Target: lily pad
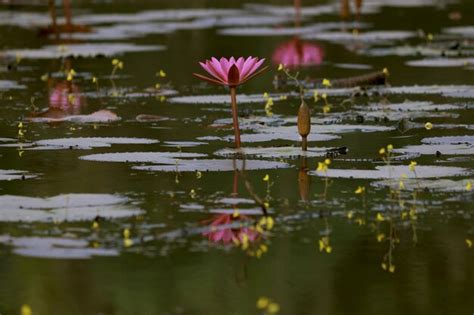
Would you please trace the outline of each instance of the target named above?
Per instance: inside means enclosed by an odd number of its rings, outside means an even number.
[[[469,144],[427,144],[423,145],[411,145],[398,149],[394,149],[394,152],[401,153],[417,153],[425,155],[470,155],[474,154],[474,146]]]
[[[154,144],[159,142],[158,140],[143,138],[136,138],[114,137],[80,137],[76,138],[63,138],[40,140],[33,143],[37,146],[30,148],[36,150],[44,150],[77,149],[88,149],[97,148],[110,147],[114,144]]]
[[[194,147],[208,144],[207,142],[189,141],[165,141],[163,146],[170,147],[176,147],[174,148],[183,147],[181,148],[190,147]]]
[[[347,25],[347,23],[341,22],[327,22],[323,23],[318,23],[304,26],[300,27],[289,26],[285,27],[239,27],[227,28],[219,30],[218,34],[222,35],[231,36],[292,36],[298,35],[299,36],[306,34],[312,34],[334,29],[339,29]],[[361,23],[357,23],[353,27],[363,28],[368,25]],[[307,38],[311,35],[308,35],[304,38]]]
[[[226,94],[224,95],[196,95],[184,96],[172,97],[168,99],[168,103],[179,104],[231,104],[230,94]],[[259,94],[246,95],[244,94],[238,94],[237,99],[238,103],[264,103],[265,101],[263,95]],[[284,94],[270,95],[275,101],[279,101],[279,96]]]
[[[0,169],[0,181],[20,180],[27,179],[35,178],[37,175],[29,174],[25,171],[13,170],[4,170]]]
[[[54,59],[66,57],[87,57],[106,56],[108,57],[133,52],[159,51],[165,49],[165,46],[153,45],[155,46],[147,45],[137,45],[126,43],[111,43],[107,44],[101,43],[95,44],[71,44],[64,46],[51,45],[36,49],[25,49],[9,50],[3,51],[3,55],[14,58],[18,56],[29,59]]]
[[[425,138],[421,140],[422,143],[431,144],[465,144],[474,145],[474,136],[471,136],[465,135],[463,136],[455,136],[435,137]]]
[[[231,9],[218,9],[212,8],[200,9],[191,8],[187,9],[178,9],[152,10],[123,14],[88,14],[75,16],[75,22],[81,24],[92,25],[118,23],[138,23],[154,21],[182,21],[191,19],[216,17],[237,16],[243,13],[241,10]]]
[[[452,34],[459,35],[465,37],[470,37],[470,38],[474,37],[474,26],[459,26],[455,27],[449,27],[444,29],[443,31],[448,34]]]
[[[97,248],[89,248],[89,241],[69,238],[49,237],[15,237],[7,235],[0,235],[0,243],[13,246],[13,252],[18,255],[37,258],[58,259],[88,259],[97,256],[118,256],[119,252],[115,249]]]
[[[6,80],[0,80],[0,90],[4,90],[19,89],[24,89],[25,87],[26,86],[20,85],[14,81]]]
[[[441,179],[407,179],[403,181],[403,190],[407,190],[411,191],[418,190],[426,190],[440,192],[461,192],[466,191],[466,186],[470,181],[466,179],[461,180]],[[400,180],[391,179],[393,180],[385,180],[372,182],[370,186],[379,187],[390,187],[396,190],[400,189]]]
[[[239,152],[249,156],[254,156],[262,158],[287,158],[303,156],[310,157],[318,157],[325,156],[327,152],[328,148],[308,148],[308,151],[303,151],[300,147],[287,146],[283,147],[245,147],[239,150],[233,149],[222,149],[214,153],[214,154],[218,156],[222,156],[226,157],[234,155]]]
[[[62,122],[87,123],[107,123],[119,121],[122,119],[114,113],[108,110],[101,110],[87,115],[74,115],[66,116],[58,118],[42,117],[29,117],[28,120],[32,122],[45,123],[58,122]]]
[[[463,67],[474,64],[474,58],[436,58],[432,59],[424,59],[405,62],[408,66],[419,67]]]
[[[407,165],[397,165],[395,166],[377,166],[374,170],[352,169],[329,169],[325,172],[311,171],[309,174],[321,177],[340,178],[363,179],[381,179],[388,178],[397,179],[404,175],[408,178],[435,178],[459,176],[466,176],[471,174],[471,171],[467,169],[458,167],[438,166],[416,166],[416,174],[410,170]]]
[[[331,31],[333,32],[320,32],[302,36],[305,39],[311,39],[324,40],[332,42],[366,42],[370,43],[375,42],[396,41],[406,40],[414,37],[417,35],[416,32],[408,31],[372,31],[359,33],[354,35],[353,33],[349,32]]]
[[[275,131],[273,132],[269,132],[265,131],[261,133],[249,134],[241,134],[241,140],[245,143],[254,143],[271,141],[278,140],[285,140],[295,142],[301,141],[301,138],[297,132],[296,126],[292,128],[292,130],[285,129],[280,132]],[[333,140],[340,139],[340,136],[329,134],[323,134],[316,133],[310,134],[307,138],[308,142],[314,142],[329,141]],[[234,141],[234,136],[227,136],[221,139],[230,142]]]
[[[111,153],[95,154],[83,156],[80,157],[81,160],[104,162],[141,163],[170,164],[176,164],[176,159],[191,158],[206,157],[206,154],[195,153],[177,152],[121,152],[117,153]]]
[[[206,172],[233,171],[235,168],[240,169],[245,168],[245,170],[260,170],[271,169],[290,168],[291,166],[286,163],[273,161],[253,160],[245,160],[245,161],[228,159],[213,159],[191,160],[187,160],[183,159],[172,165],[164,165],[136,166],[132,169],[149,171],[168,172],[194,172],[199,171]]]
[[[143,211],[134,207],[127,205],[128,198],[116,195],[100,194],[69,194],[46,198],[5,195],[0,196],[0,202],[3,206],[0,210],[0,222],[47,222],[70,221],[87,221],[92,220],[98,216],[106,218],[123,218],[130,217],[142,214]]]

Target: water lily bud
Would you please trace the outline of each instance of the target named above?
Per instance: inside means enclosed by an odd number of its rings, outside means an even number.
[[[303,137],[307,137],[309,135],[311,128],[311,117],[310,110],[306,103],[303,101],[300,106],[298,112],[297,123],[299,135]]]

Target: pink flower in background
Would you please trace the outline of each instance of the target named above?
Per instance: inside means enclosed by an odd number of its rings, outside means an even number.
[[[247,227],[232,228],[225,226],[230,224],[239,220],[246,220],[246,217],[241,215],[237,218],[234,218],[232,214],[220,214],[215,217],[210,225],[210,231],[203,233],[203,235],[208,237],[209,241],[217,243],[221,242],[224,244],[228,244],[233,243],[236,241],[242,242],[244,240],[244,236],[246,236],[249,242],[254,242],[260,238],[261,234],[254,229]]]
[[[286,42],[279,46],[275,51],[272,58],[275,64],[282,64],[287,67],[307,66],[312,65],[318,65],[322,63],[324,54],[322,49],[318,45],[304,42],[296,38],[288,42]]]
[[[243,56],[236,59],[232,57],[228,59],[223,57],[219,60],[214,57],[204,62],[200,62],[200,64],[204,70],[213,77],[202,76],[201,74],[193,73],[193,75],[200,79],[204,80],[211,83],[233,87],[244,83],[265,70],[267,66],[257,71],[265,60],[250,56],[245,59]]]

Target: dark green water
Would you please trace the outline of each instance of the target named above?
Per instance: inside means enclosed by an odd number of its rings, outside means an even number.
[[[350,98],[353,89],[327,91],[331,112],[323,114],[323,101],[314,102],[312,87],[305,92],[314,119],[309,147],[316,156],[299,157],[295,117],[300,102],[291,85],[277,91],[271,83],[279,65],[271,60],[276,49],[292,40],[293,10],[291,1],[272,1],[259,8],[242,2],[194,1],[145,1],[81,2],[74,5],[74,19],[97,33],[56,38],[38,35],[49,21],[45,6],[0,6],[0,314],[19,314],[22,305],[29,305],[35,314],[265,314],[255,306],[260,297],[267,297],[279,305],[280,314],[473,314],[474,303],[470,297],[474,289],[473,161],[474,7],[470,1],[386,1],[365,2],[358,36],[352,35],[354,16],[342,24],[337,2],[303,1],[301,40],[316,46],[323,55],[321,64],[302,67],[300,77],[337,80],[388,68],[390,87],[369,88],[368,96]],[[232,56],[266,57],[270,70],[239,88],[238,95],[255,95],[257,102],[239,103],[244,148],[275,149],[268,156],[247,155],[247,166],[258,168],[241,173],[232,171],[232,157],[225,157],[217,151],[232,147],[232,137],[230,105],[222,102],[209,103],[208,95],[228,95],[226,89],[202,84],[191,73],[202,72],[197,63],[211,56]],[[158,157],[172,172],[139,169],[162,165],[145,160],[131,161],[131,155],[122,156],[122,162],[92,161],[89,155],[121,152],[172,152],[172,158]],[[82,122],[85,116],[62,122],[31,121],[33,111],[50,109],[48,118],[90,114],[107,109],[121,118],[117,122]],[[46,45],[63,45],[49,50],[54,54],[83,43],[106,43],[97,51],[78,58],[37,57]],[[372,172],[377,167],[387,167],[377,152],[391,143],[395,149],[391,163],[392,193],[383,174]],[[327,148],[348,147],[348,154],[331,157],[327,178],[316,169]],[[264,217],[254,196],[266,202],[274,227],[263,231],[249,230]],[[249,247],[213,240],[221,228],[237,237],[249,236]],[[135,45],[141,51],[102,55],[116,43]],[[204,159],[223,159],[227,172],[215,160],[199,172],[195,164]],[[273,96],[272,117],[266,117],[264,91]],[[125,66],[110,80],[113,58],[121,60]],[[78,73],[68,83],[64,70],[73,68]],[[138,115],[159,115],[156,121],[137,119]],[[249,27],[266,35],[241,35]],[[64,145],[38,141],[67,138]],[[179,156],[180,152],[202,154],[195,159]],[[316,135],[330,135],[332,140],[312,141]],[[146,46],[162,45],[167,49],[143,51]],[[213,7],[222,9],[208,13],[193,10]],[[234,224],[212,229],[211,222]],[[124,240],[123,230],[127,228],[132,236]],[[409,169],[410,161],[416,161],[415,173]],[[365,194],[355,194],[358,187],[365,187]],[[419,66],[418,60],[429,60],[427,66]],[[84,140],[77,146],[80,137],[97,137]],[[165,78],[155,75],[163,68]],[[189,101],[180,97],[201,96]],[[320,241],[330,243],[320,250]],[[241,220],[231,216],[238,210]],[[301,170],[305,162],[310,172]],[[425,122],[434,126],[427,131]]]

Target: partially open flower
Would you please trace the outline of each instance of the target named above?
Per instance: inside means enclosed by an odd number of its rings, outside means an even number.
[[[267,66],[257,71],[265,60],[250,56],[246,58],[240,57],[237,60],[233,57],[228,59],[223,57],[219,60],[214,57],[204,62],[200,62],[200,65],[213,77],[208,77],[194,72],[193,75],[200,79],[204,80],[211,83],[227,86],[234,87],[244,83],[265,70],[266,70]]]

